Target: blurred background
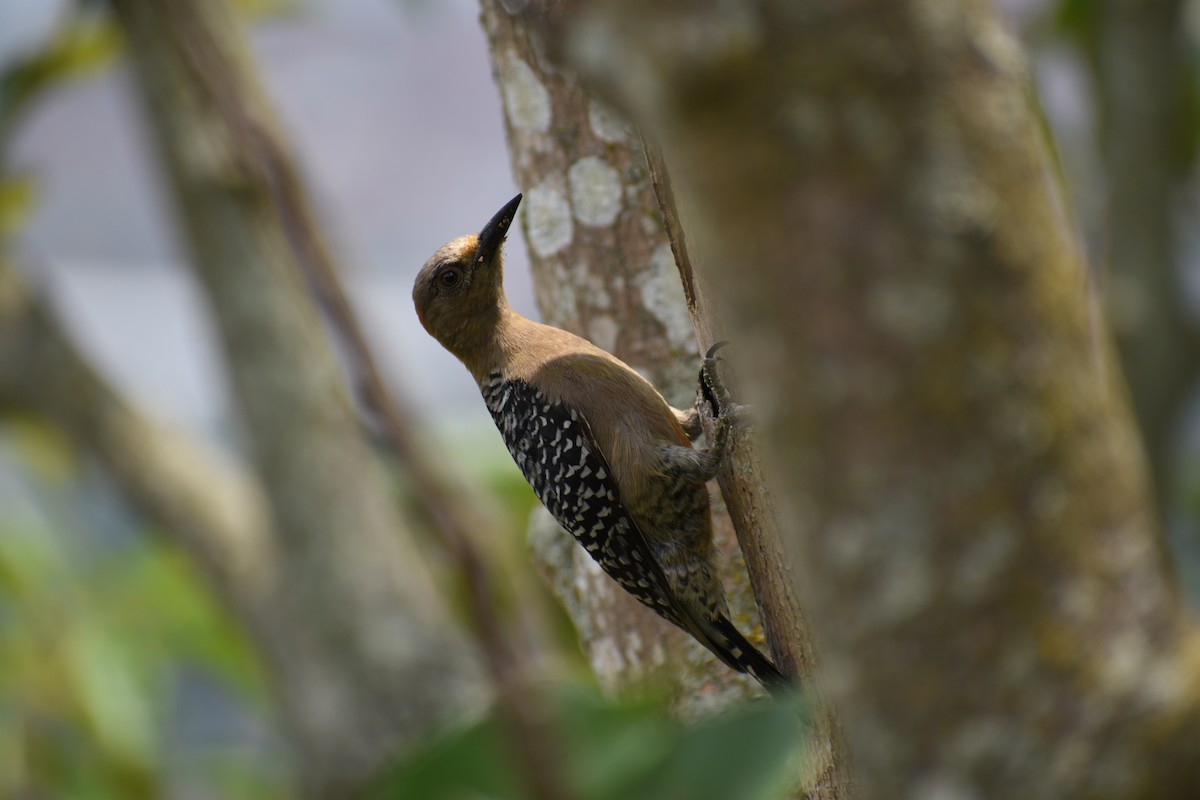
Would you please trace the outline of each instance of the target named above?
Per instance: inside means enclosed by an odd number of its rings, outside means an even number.
[[[445,240],[478,230],[516,190],[508,163],[499,95],[494,86],[477,5],[467,0],[405,3],[382,0],[247,5],[254,54],[263,80],[321,207],[319,212],[348,269],[351,290],[382,354],[427,379],[406,386],[414,402],[437,424],[490,422],[468,375],[419,328],[410,300],[412,280],[427,257]],[[50,290],[86,351],[138,403],[171,420],[220,437],[227,406],[207,324],[189,281],[170,198],[162,187],[127,70],[115,53],[38,100],[9,145],[9,169],[35,178],[37,195],[17,242]],[[75,5],[67,0],[7,1],[0,27],[0,55],[8,63],[44,48]],[[506,251],[506,288],[512,305],[523,313],[536,316],[523,237],[513,237]]]
[[[0,798],[290,797],[296,779],[272,705],[274,691],[243,629],[211,591],[192,559],[152,532],[119,496],[105,470],[39,419],[16,409],[0,418]],[[475,3],[470,0],[311,0],[238,5],[263,82],[315,198],[317,213],[341,258],[346,285],[392,386],[447,449],[439,455],[450,469],[476,476],[515,523],[504,527],[516,552],[533,497],[516,474],[466,371],[419,328],[410,299],[413,276],[433,249],[452,237],[476,231],[515,192],[498,96]],[[81,352],[136,408],[233,453],[243,448],[213,329],[180,239],[173,200],[165,189],[127,65],[103,4],[59,0],[0,0],[0,164],[0,233],[25,282],[41,292]],[[1123,89],[1120,75],[1158,67],[1150,56],[1128,62],[1128,46],[1087,0],[1003,0],[1000,4],[1031,54],[1035,82],[1058,152],[1082,242],[1094,257],[1173,264],[1159,294],[1145,293],[1114,269],[1114,324],[1137,327],[1146,316],[1167,320],[1166,337],[1182,343],[1178,360],[1157,367],[1172,378],[1163,406],[1154,406],[1157,474],[1168,476],[1164,502],[1180,571],[1194,592],[1200,583],[1200,471],[1197,459],[1195,305],[1200,294],[1200,213],[1196,177],[1196,62],[1162,64],[1170,79],[1162,97]],[[514,235],[506,248],[506,293],[517,311],[538,318],[522,237]],[[1200,1],[1157,6],[1191,46],[1200,38]],[[1143,238],[1114,253],[1108,232],[1115,214],[1133,227],[1151,203]],[[1138,141],[1125,123],[1165,116],[1166,139]],[[47,54],[36,82],[20,69]],[[1179,312],[1162,307],[1163,298],[1179,302]],[[557,647],[572,649],[568,631]]]

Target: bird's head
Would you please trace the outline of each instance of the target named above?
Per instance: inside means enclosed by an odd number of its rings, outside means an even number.
[[[518,194],[493,216],[478,234],[460,237],[445,244],[432,255],[420,270],[414,285],[413,298],[419,320],[427,331],[452,353],[463,359],[466,350],[496,322],[505,303],[502,282],[502,246],[523,195]]]

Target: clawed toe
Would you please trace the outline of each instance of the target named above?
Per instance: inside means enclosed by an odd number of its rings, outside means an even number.
[[[703,362],[699,377],[699,387],[701,399],[709,404],[713,411],[714,416],[719,418],[728,414],[733,406],[728,389],[719,374],[717,366],[720,359],[712,356],[715,351],[726,343],[719,343],[709,350],[709,355]]]

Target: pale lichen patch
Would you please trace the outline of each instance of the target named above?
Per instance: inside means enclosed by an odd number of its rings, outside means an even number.
[[[872,100],[859,96],[848,101],[844,111],[844,126],[847,140],[855,146],[861,154],[874,164],[887,164],[900,147],[898,135],[885,111]]]
[[[834,564],[843,569],[855,570],[861,566],[870,554],[870,532],[865,522],[858,518],[843,518],[832,523],[828,528],[824,538],[827,542],[828,553]]]
[[[500,80],[505,108],[510,124],[524,133],[544,133],[549,130],[552,117],[552,108],[549,93],[532,68],[510,49],[500,61]]]
[[[1140,695],[1148,705],[1164,708],[1176,708],[1189,689],[1190,674],[1180,658],[1155,658],[1151,663],[1139,686]]]
[[[1098,581],[1081,575],[1064,586],[1057,595],[1057,604],[1061,613],[1068,619],[1083,625],[1092,620],[1101,609],[1104,590]]]
[[[977,599],[985,594],[995,580],[1011,562],[1018,548],[1018,532],[1012,524],[1006,521],[998,520],[984,527],[977,537],[968,543],[959,557],[952,573],[952,589],[959,598],[968,601]]]
[[[861,670],[858,662],[852,658],[830,654],[824,658],[824,666],[821,672],[821,685],[834,697],[849,697],[859,690],[861,678]]]
[[[625,633],[624,641],[625,639],[624,655],[627,663],[635,665],[642,664],[644,660],[642,656],[644,649],[644,644],[640,632],[636,629],[631,629]]]
[[[951,297],[945,287],[937,284],[895,280],[880,281],[871,288],[866,300],[866,310],[870,318],[884,332],[909,345],[919,345],[930,341],[942,334],[949,323],[952,311]]]
[[[924,800],[979,800],[983,797],[966,777],[959,775],[948,769],[943,768],[919,780],[913,788],[912,797],[918,797]]]
[[[589,103],[588,114],[589,123],[593,133],[600,139],[606,142],[617,143],[625,141],[628,136],[629,128],[624,120],[606,104],[601,101],[594,99]]]
[[[965,152],[960,132],[951,111],[942,110],[931,114],[930,133],[931,149],[936,155],[930,157],[924,169],[924,179],[917,187],[920,206],[930,222],[944,231],[952,233],[990,231],[996,216],[997,199],[992,187],[980,177],[977,166]],[[950,261],[962,261],[950,254]]]
[[[1132,630],[1110,641],[1105,656],[1099,659],[1102,678],[1115,693],[1125,693],[1140,690],[1143,679],[1152,660],[1150,647],[1145,635],[1142,631]]]
[[[1004,27],[988,17],[977,17],[972,14],[966,29],[977,51],[989,60],[992,66],[998,70],[1022,77],[1027,70],[1027,62],[1020,46],[1014,37]]]
[[[667,659],[667,651],[661,639],[657,639],[653,642],[649,651],[648,662],[653,666],[660,666],[666,663]]]
[[[573,239],[573,225],[571,211],[566,198],[563,193],[547,182],[529,190],[525,196],[526,212],[526,226],[529,242],[536,254],[544,258],[551,256],[567,247]]]
[[[908,619],[924,608],[933,597],[934,572],[928,559],[922,553],[907,551],[898,554],[882,573],[875,606],[876,614],[880,619],[892,623]]]
[[[961,9],[955,3],[946,3],[939,0],[918,0],[911,5],[911,18],[918,28],[923,41],[927,41],[932,46],[940,49],[957,42],[964,15]]]
[[[595,272],[589,271],[585,279],[587,286],[587,296],[589,304],[595,309],[608,310],[613,307],[613,300],[603,278]]]
[[[1031,509],[1036,519],[1045,523],[1053,523],[1060,519],[1065,511],[1070,507],[1071,495],[1067,487],[1062,480],[1054,476],[1047,476],[1034,485],[1031,501]]]
[[[648,269],[638,273],[639,287],[644,307],[652,312],[664,327],[668,339],[674,347],[690,352],[696,352],[695,336],[670,244],[660,244],[653,252]]]
[[[807,97],[799,95],[781,109],[781,121],[785,129],[790,132],[794,140],[804,149],[817,150],[825,148],[837,135],[835,122],[821,100],[815,97]]]
[[[679,60],[699,66],[713,64],[751,52],[761,41],[765,33],[760,17],[748,8],[735,5],[725,5],[712,8],[707,15],[696,15],[680,20],[672,28],[669,41],[675,50]]]
[[[615,222],[622,208],[622,187],[620,177],[615,169],[596,156],[588,156],[578,160],[569,168],[567,176],[575,217],[583,224],[595,227],[603,227],[611,225]]]
[[[969,764],[980,764],[1012,752],[1013,748],[1013,738],[1011,726],[1003,719],[983,717],[970,719],[956,730],[947,740],[945,750],[948,761]]]
[[[602,349],[610,353],[615,351],[619,330],[619,326],[613,317],[606,315],[591,318],[589,325],[589,337],[593,343]]]
[[[613,635],[603,635],[593,640],[591,644],[590,660],[596,675],[609,678],[615,682],[616,678],[626,666],[626,661],[619,645]]]

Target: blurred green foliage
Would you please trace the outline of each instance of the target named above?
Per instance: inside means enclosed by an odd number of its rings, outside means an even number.
[[[0,512],[0,797],[20,797],[130,800],[171,795],[169,785],[202,785],[213,797],[279,797],[280,769],[264,768],[252,754],[206,747],[202,757],[173,745],[171,712],[182,681],[203,676],[259,715],[266,714],[265,683],[249,648],[227,613],[215,604],[185,557],[152,536],[135,536],[112,542],[87,529],[88,508],[77,498],[77,467],[66,444],[37,424],[17,419],[4,428],[6,443],[41,487],[24,514]]]
[[[651,700],[612,702],[601,698],[595,690],[572,685],[552,694],[555,741],[563,750],[563,777],[579,800],[764,800],[788,797],[797,776],[802,720],[794,707],[766,700],[688,726],[664,716],[660,704]],[[447,734],[438,742],[387,770],[364,796],[364,800],[491,798],[495,800],[520,800],[524,795],[508,749],[493,718]]]

